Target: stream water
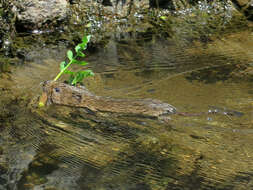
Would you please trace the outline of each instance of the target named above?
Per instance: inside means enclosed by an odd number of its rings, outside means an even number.
[[[13,190],[85,190],[118,189],[133,190],[166,189],[170,190],[215,189],[223,190],[240,189],[253,189],[253,101],[252,78],[236,77],[239,65],[253,63],[253,37],[252,32],[246,31],[238,34],[228,35],[222,39],[206,44],[197,43],[186,46],[179,45],[173,40],[158,39],[133,41],[113,40],[104,48],[90,55],[87,59],[96,76],[86,80],[85,85],[89,90],[98,95],[119,98],[139,99],[148,98],[158,99],[175,106],[180,112],[195,113],[206,112],[219,112],[215,114],[202,114],[198,116],[190,116],[172,115],[170,121],[164,122],[150,118],[146,118],[135,116],[125,116],[105,115],[101,118],[81,114],[81,109],[53,105],[44,109],[42,115],[30,109],[29,102],[41,93],[41,82],[46,80],[53,79],[58,71],[59,62],[64,59],[66,50],[63,46],[37,49],[26,59],[25,64],[13,67],[7,72],[1,73],[0,84],[0,105],[1,109],[0,128],[0,190],[8,189]]]

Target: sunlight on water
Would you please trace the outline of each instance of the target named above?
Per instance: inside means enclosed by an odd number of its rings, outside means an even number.
[[[53,105],[40,110],[34,108],[36,98],[41,92],[40,85],[41,81],[53,79],[58,70],[59,63],[64,57],[65,52],[48,49],[41,49],[37,57],[33,57],[23,65],[13,69],[12,73],[3,76],[9,76],[10,80],[1,79],[1,88],[8,86],[14,99],[9,100],[9,91],[1,94],[2,101],[8,101],[8,108],[16,114],[8,113],[4,124],[1,124],[0,152],[3,156],[0,161],[0,180],[5,181],[9,189],[108,189],[235,189],[252,189],[253,164],[252,157],[253,135],[252,82],[247,78],[236,78],[234,74],[237,70],[236,63],[251,63],[253,59],[252,35],[248,34],[244,41],[238,40],[242,36],[238,34],[203,46],[198,44],[183,49],[174,42],[158,40],[141,44],[134,43],[124,44],[111,41],[106,49],[100,51],[87,58],[97,76],[87,79],[85,84],[89,90],[98,95],[119,98],[139,99],[150,98],[161,100],[175,106],[181,114],[171,115],[171,120],[166,122],[155,119],[136,116],[119,115],[111,113],[102,113],[95,115],[81,108],[73,108]],[[19,96],[19,102],[15,102],[15,96]],[[32,103],[25,102],[27,97]]]

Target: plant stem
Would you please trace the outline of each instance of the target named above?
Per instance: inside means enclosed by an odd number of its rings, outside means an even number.
[[[68,63],[69,64],[65,67],[63,68],[65,69],[61,70],[61,71],[54,79],[54,81],[58,80],[59,78],[70,65],[72,64],[73,60],[75,60],[76,56]]]

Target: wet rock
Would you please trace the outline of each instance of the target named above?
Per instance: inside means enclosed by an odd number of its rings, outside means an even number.
[[[68,8],[68,4],[66,0],[17,0],[14,2],[14,6],[12,10],[16,15],[17,16],[16,25],[17,30],[22,32],[23,31],[29,29],[42,28],[46,28],[51,25],[56,26],[58,25],[67,19],[69,12]]]
[[[149,1],[147,0],[138,1],[132,0],[128,0],[116,1],[114,0],[113,4],[117,13],[118,14],[122,16],[126,16],[132,13],[136,12],[136,10],[140,11],[140,10],[149,8]]]
[[[161,8],[165,8],[174,10],[175,8],[175,6],[172,0],[149,0],[150,6],[151,7]]]
[[[12,36],[12,29],[13,29],[11,25],[11,21],[14,15],[10,14],[10,10],[9,12],[11,6],[9,2],[1,2],[0,0],[0,51],[3,52],[4,52],[2,48],[3,48],[5,39],[6,39],[10,36]]]
[[[139,1],[133,0],[102,0],[101,2],[103,6],[103,12],[104,10],[106,14],[113,15],[111,14],[116,15],[119,17],[126,17],[132,13],[134,14],[135,13],[138,11],[140,11],[149,8],[149,0],[143,0]],[[87,0],[80,0],[80,4],[87,4],[91,2]],[[94,4],[93,1],[92,4]]]

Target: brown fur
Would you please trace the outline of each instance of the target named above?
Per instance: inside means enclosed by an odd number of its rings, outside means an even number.
[[[56,104],[77,107],[82,107],[87,108],[95,112],[99,111],[106,112],[111,112],[129,114],[139,114],[148,116],[157,117],[172,114],[176,112],[176,109],[172,106],[166,103],[164,103],[158,100],[149,99],[139,100],[120,99],[116,99],[108,97],[97,96],[88,91],[85,87],[77,87],[71,86],[66,84],[53,81],[46,81],[43,86],[43,91],[47,94],[48,98],[47,102]]]

